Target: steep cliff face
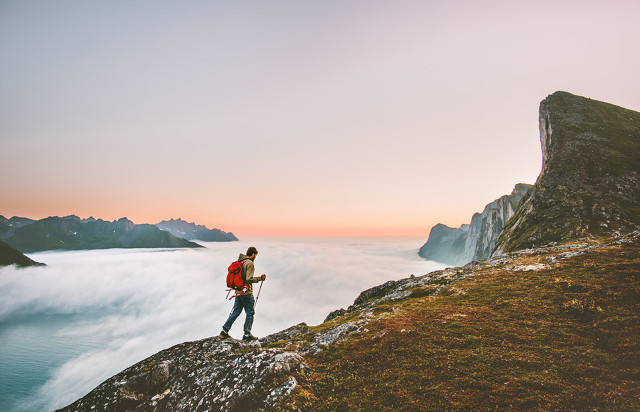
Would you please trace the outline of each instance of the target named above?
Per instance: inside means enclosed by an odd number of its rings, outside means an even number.
[[[635,230],[640,226],[640,113],[609,104],[563,92],[556,92],[541,102],[539,120],[543,162],[542,171],[534,187],[524,198],[521,206],[512,219],[506,226],[497,243],[495,253],[501,253],[558,242],[592,236],[610,236]]]
[[[468,236],[470,225],[463,225],[459,228],[451,228],[442,224],[438,224],[431,229],[427,242],[419,249],[419,255],[426,259],[440,262],[452,265],[456,265],[464,260],[465,251],[465,247]]]
[[[524,195],[531,185],[521,183],[516,185],[511,194],[503,196],[486,206],[482,213],[474,214],[470,224],[464,225],[457,229],[440,224],[433,227],[425,244],[419,251],[420,256],[425,258],[454,266],[462,265],[475,260],[483,260],[489,257],[505,224],[514,213]]]

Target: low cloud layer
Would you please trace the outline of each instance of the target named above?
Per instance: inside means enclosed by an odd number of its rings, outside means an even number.
[[[330,311],[350,305],[361,291],[389,280],[428,273],[443,266],[417,257],[420,240],[346,239],[262,239],[229,243],[209,243],[202,250],[113,250],[42,253],[31,255],[49,266],[41,268],[18,269],[11,267],[0,269],[0,326],[5,327],[8,323],[50,314],[68,314],[73,316],[67,325],[56,330],[57,337],[79,345],[74,356],[52,372],[52,377],[25,406],[50,409],[63,406],[80,397],[108,377],[160,350],[182,342],[217,335],[232,306],[232,302],[225,299],[226,267],[251,245],[257,246],[256,275],[267,273],[257,305],[253,333],[258,336],[264,336],[298,323],[319,324]],[[231,331],[232,336],[240,338],[244,314],[239,317]]]

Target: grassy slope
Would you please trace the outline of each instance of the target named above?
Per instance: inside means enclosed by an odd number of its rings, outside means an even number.
[[[354,410],[529,409],[640,409],[640,246],[637,239],[631,244],[613,245],[557,262],[539,270],[512,271],[513,261],[505,266],[483,267],[473,276],[446,287],[440,295],[408,298],[398,303],[380,306],[377,311],[387,315],[368,325],[368,331],[354,335],[349,339],[317,355],[307,357],[308,371],[297,377],[299,385],[280,407],[286,410]],[[520,257],[516,265],[547,263],[554,253]]]

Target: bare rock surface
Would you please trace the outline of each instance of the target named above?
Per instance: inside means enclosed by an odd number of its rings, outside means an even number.
[[[115,410],[172,411],[258,410],[269,406],[268,402],[274,402],[294,387],[289,375],[303,368],[303,358],[297,353],[277,348],[263,349],[259,343],[247,343],[215,337],[198,341],[184,343],[162,351],[138,363],[107,380],[81,399],[61,410],[64,411],[111,411]]]

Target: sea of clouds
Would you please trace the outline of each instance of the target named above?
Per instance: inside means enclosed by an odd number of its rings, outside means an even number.
[[[232,306],[232,302],[225,299],[226,267],[250,246],[257,246],[256,275],[267,274],[257,304],[253,333],[261,337],[301,322],[311,325],[320,324],[331,310],[349,306],[361,291],[388,281],[442,269],[444,265],[422,259],[416,253],[422,242],[418,239],[373,238],[275,239],[260,238],[227,243],[203,243],[204,249],[122,249],[36,253],[29,256],[48,265],[44,267],[20,269],[9,267],[0,269],[0,325],[45,315],[72,315],[68,323],[55,330],[55,337],[78,345],[75,355],[49,371],[47,382],[28,398],[19,403],[21,408],[51,409],[64,406],[85,394],[104,380],[150,355],[176,344],[217,335]],[[235,322],[230,335],[240,339],[244,318],[244,313]],[[24,342],[26,349],[32,343]]]

